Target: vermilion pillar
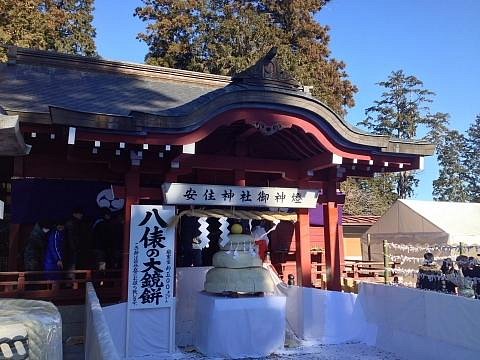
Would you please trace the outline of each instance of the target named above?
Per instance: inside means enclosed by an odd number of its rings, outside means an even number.
[[[123,301],[127,301],[128,297],[128,286],[129,264],[130,233],[131,217],[131,206],[139,203],[140,193],[140,174],[138,166],[133,166],[125,176],[125,207],[124,236],[122,256],[122,285],[121,296]]]
[[[312,287],[312,272],[310,246],[310,226],[308,209],[299,209],[297,213],[298,215],[298,220],[295,225],[296,260],[297,272],[297,285],[305,287]]]
[[[343,255],[343,233],[340,228],[339,221],[338,203],[330,201],[323,204],[324,226],[325,254],[325,258],[327,278],[327,289],[329,290],[342,291],[341,282]]]

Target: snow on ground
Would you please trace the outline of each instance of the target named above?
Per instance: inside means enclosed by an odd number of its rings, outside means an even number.
[[[404,359],[392,353],[381,350],[377,348],[360,343],[349,343],[337,345],[315,345],[305,346],[279,351],[265,358],[260,358],[266,360],[294,360],[298,359],[307,360],[404,360]],[[210,359],[207,357],[194,351],[191,352],[183,351],[170,355],[169,359],[180,360],[189,360]]]

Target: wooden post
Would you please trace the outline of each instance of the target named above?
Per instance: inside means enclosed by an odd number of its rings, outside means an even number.
[[[312,287],[312,271],[310,247],[310,225],[308,209],[298,209],[298,220],[295,226],[296,259],[297,275],[297,285],[305,287]]]
[[[133,166],[125,176],[125,209],[124,233],[122,257],[122,277],[121,288],[122,286],[121,297],[122,301],[128,301],[128,286],[129,264],[130,233],[131,215],[131,206],[139,203],[140,191],[140,173],[137,166]]]
[[[341,263],[343,260],[343,249],[339,248],[343,246],[343,241],[341,244],[340,242],[338,230],[338,208],[336,202],[329,201],[323,205],[324,226],[325,248],[325,258],[327,277],[327,290],[341,291]]]
[[[367,247],[368,257],[368,261],[371,261],[371,234],[368,233],[367,236]]]
[[[383,253],[384,271],[384,284],[388,284],[389,276],[388,263],[388,244],[387,240],[383,240]]]
[[[18,286],[17,291],[19,296],[21,296],[24,294],[25,288],[25,274],[24,272],[20,272],[19,274],[18,272]]]
[[[18,271],[18,259],[19,249],[19,242],[20,224],[10,223],[9,230],[9,241],[8,264],[8,271]],[[24,162],[23,157],[19,156],[14,158],[13,171],[13,176],[17,178],[23,178],[24,174]],[[14,202],[17,200],[13,197],[10,201]],[[21,259],[21,263],[23,263],[23,259]]]
[[[19,251],[19,238],[20,224],[15,224],[11,223],[9,227],[9,241],[8,262],[7,269],[12,272],[14,271],[18,271],[18,258],[17,258]],[[22,261],[23,263],[23,258]]]
[[[235,185],[238,186],[245,186],[246,184],[246,178],[245,171],[243,170],[236,169],[235,171],[234,169]]]

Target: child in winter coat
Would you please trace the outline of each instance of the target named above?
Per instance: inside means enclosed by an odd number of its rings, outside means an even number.
[[[48,239],[47,247],[45,255],[44,266],[45,271],[54,271],[63,270],[64,254],[65,233],[65,229],[64,222],[57,222],[55,227],[50,233]],[[61,278],[56,274],[49,274],[46,278],[53,280]]]

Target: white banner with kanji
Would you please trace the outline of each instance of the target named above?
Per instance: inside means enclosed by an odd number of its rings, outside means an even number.
[[[168,227],[175,216],[175,206],[145,205],[132,205],[131,210],[130,241],[129,266],[128,309],[139,309],[172,306],[174,302],[174,258],[175,228]]]
[[[164,183],[162,187],[166,204],[187,205],[204,205],[227,206],[263,207],[286,208],[316,208],[318,196],[321,194],[321,190],[302,189],[294,188],[264,187],[237,186],[221,185],[195,184],[175,183]]]

